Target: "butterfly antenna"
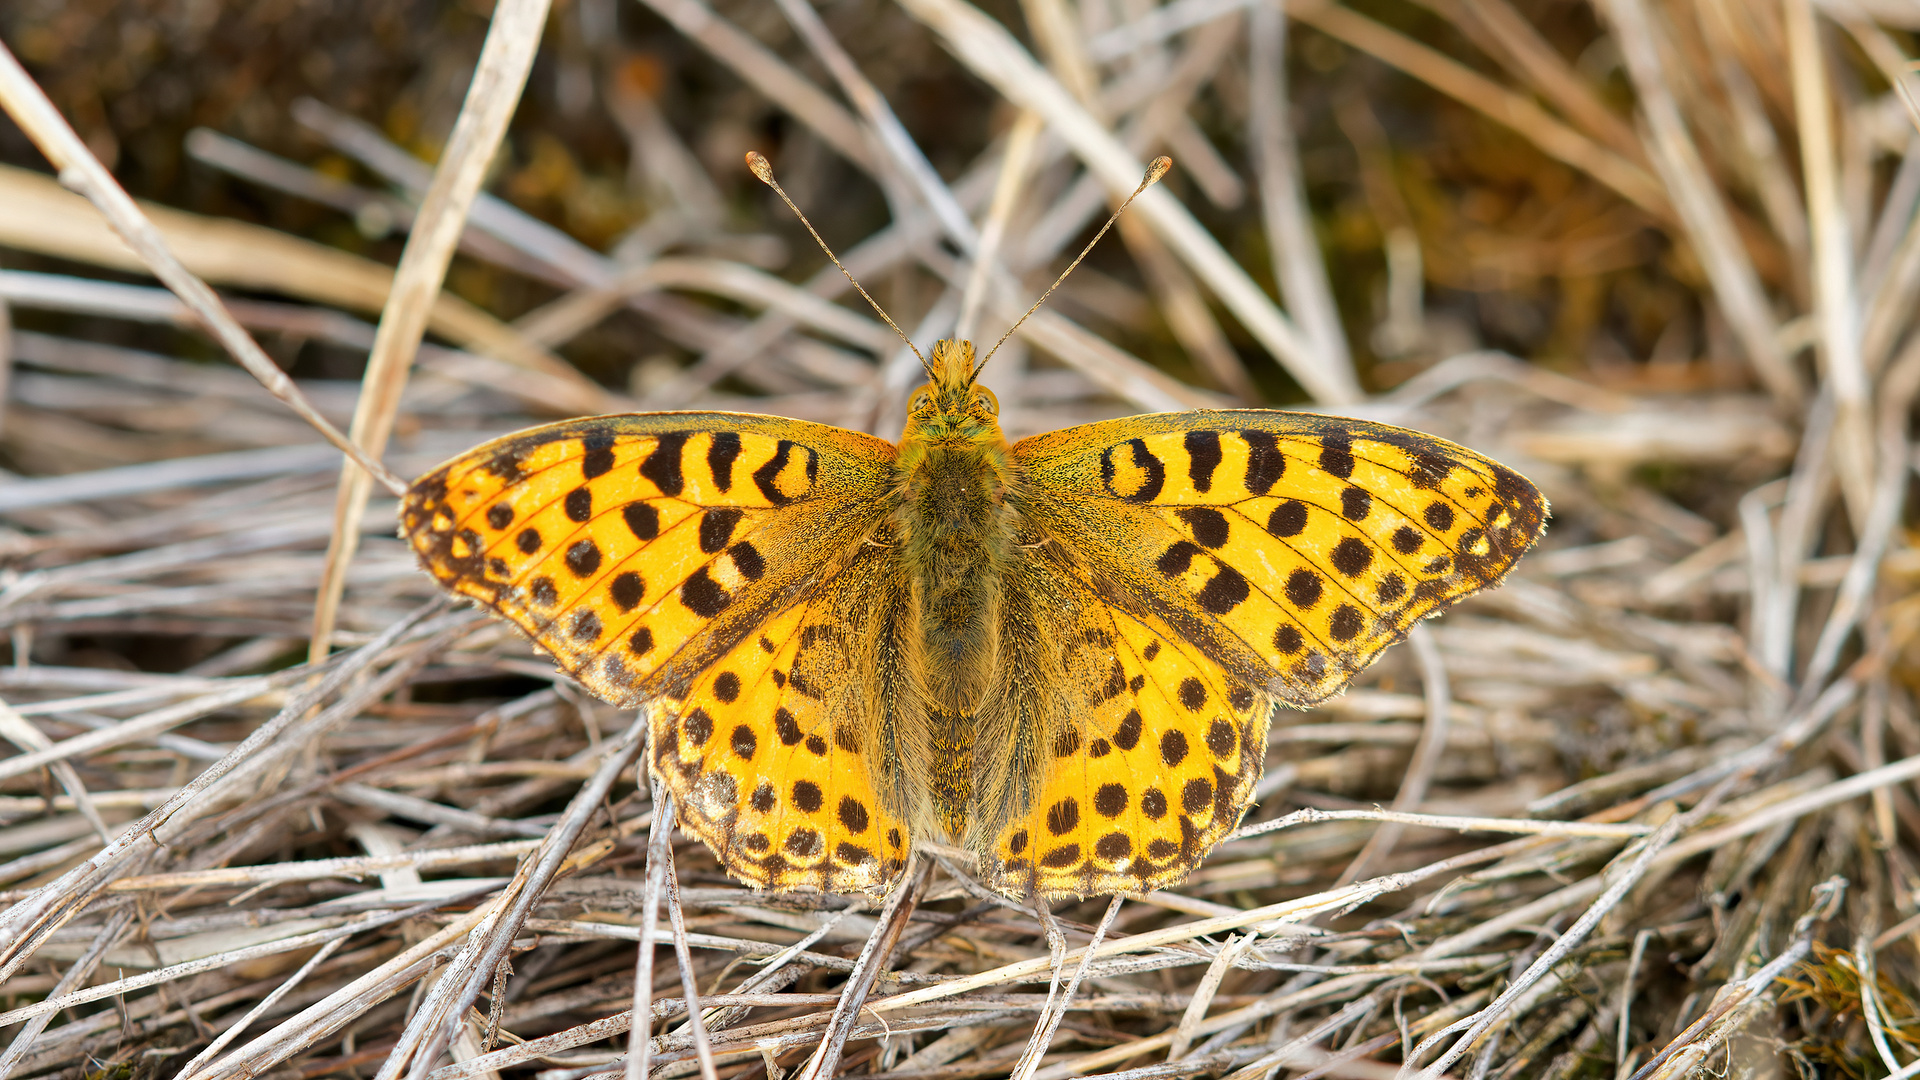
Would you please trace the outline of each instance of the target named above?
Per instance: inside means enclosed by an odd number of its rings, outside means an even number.
[[[925,357],[895,322],[844,266],[807,218],[774,177],[769,161],[760,153],[750,150],[746,155],[746,163],[755,176],[777,193],[807,229],[821,249],[880,317],[908,346],[932,379],[932,371]]]
[[[1165,176],[1173,164],[1171,157],[1163,155],[1151,160],[1141,182],[1112,215],[1074,260],[1041,296],[1002,336],[975,367],[968,381],[970,385],[998,349],[1051,295],[1083,260],[1128,207],[1142,192]]]

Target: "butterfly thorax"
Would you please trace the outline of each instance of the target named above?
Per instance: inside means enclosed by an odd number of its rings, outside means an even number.
[[[997,664],[1002,575],[1014,553],[1015,521],[1006,498],[1012,479],[1007,447],[992,392],[972,384],[972,345],[944,340],[936,345],[930,370],[934,380],[912,397],[898,459],[905,496],[894,528],[902,546],[922,654],[934,755],[932,794],[943,825],[955,838],[963,833],[971,794],[975,715],[990,689]]]

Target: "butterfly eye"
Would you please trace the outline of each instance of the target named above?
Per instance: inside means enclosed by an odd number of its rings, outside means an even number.
[[[984,387],[977,387],[975,391],[974,404],[991,415],[997,416],[999,412],[999,404],[996,396],[991,390]]]
[[[931,397],[928,391],[923,388],[915,392],[911,397],[908,404],[909,411],[917,413],[928,407],[931,402]]]

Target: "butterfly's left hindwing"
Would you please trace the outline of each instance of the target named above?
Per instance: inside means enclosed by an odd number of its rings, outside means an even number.
[[[1304,708],[1335,693],[1418,620],[1501,580],[1540,534],[1548,508],[1537,488],[1518,474],[1474,452],[1428,434],[1362,421],[1262,409],[1142,415],[1025,438],[1011,449],[1024,479],[1024,513],[1091,573],[1110,600],[1159,619],[1241,679],[1288,704]]]
[[[684,693],[661,698],[650,707],[652,770],[677,796],[680,825],[706,842],[734,876],[758,888],[849,893],[881,890],[898,877],[907,854],[909,829],[884,791],[890,745],[899,735],[898,716],[883,715],[877,677],[888,664],[875,653],[872,627],[901,608],[905,583],[883,549],[865,546],[847,567],[768,620],[705,670]]]

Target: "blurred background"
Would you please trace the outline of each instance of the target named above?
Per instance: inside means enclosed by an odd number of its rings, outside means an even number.
[[[1633,78],[1593,3],[1431,0],[1358,4],[1329,34],[1309,20],[1285,32],[1286,113],[1314,235],[1361,384],[1377,392],[1399,384],[1440,357],[1488,346],[1603,385],[1681,390],[1756,385],[1633,115]],[[17,0],[0,11],[0,31],[95,150],[135,194],[203,214],[255,222],[391,263],[403,225],[368,196],[391,181],[297,116],[305,99],[369,124],[394,145],[431,161],[453,122],[486,26],[488,4],[319,0],[233,5],[210,0]],[[828,240],[848,249],[890,220],[887,193],[867,169],[645,4],[610,0],[560,2],[491,186],[516,207],[605,253],[663,214],[709,214],[703,244],[735,237],[757,263],[800,281],[824,263],[789,215],[739,164],[746,149],[764,150]],[[1812,303],[1808,240],[1780,7],[1724,0],[1652,3],[1664,73],[1756,281],[1786,317]],[[1115,125],[1134,125],[1171,90],[1175,114],[1149,142],[1179,162],[1167,185],[1266,290],[1279,297],[1249,94],[1256,79],[1241,5],[1172,4],[1197,23],[1133,48],[1115,32],[1157,10],[1134,0],[1077,4],[1078,27]],[[991,163],[1016,112],[897,4],[836,0],[817,7],[826,25],[949,183]],[[1881,23],[1849,2],[1846,29],[1823,21],[1847,225],[1870,280],[1884,271],[1903,207],[1882,209],[1915,131],[1884,63],[1909,42],[1895,10]],[[1060,307],[1107,339],[1179,378],[1264,402],[1301,402],[1303,393],[1229,317],[1184,338],[1165,313],[1158,284],[1123,243],[1105,246],[1064,292]],[[696,352],[643,311],[619,310],[557,348],[600,384],[626,390]],[[469,254],[450,277],[456,293],[509,320],[558,295],[556,283]],[[357,214],[289,190],[188,137],[201,129],[280,157],[367,200]],[[713,9],[821,87],[834,80],[774,3],[717,3]],[[922,269],[891,267],[878,283],[909,326],[937,299],[941,283]],[[1075,178],[1056,150],[1034,176],[1022,223],[1038,221]],[[352,377],[355,359],[313,346],[287,358],[297,375]],[[1624,193],[1552,152],[1571,139],[1639,185]],[[1066,253],[1090,234],[1088,216],[1056,214],[1043,241]],[[32,168],[40,160],[17,132],[0,125],[0,159]],[[982,7],[1034,44],[1021,7],[989,2]],[[1475,80],[1483,99],[1449,97],[1447,79]],[[1245,374],[1220,378],[1197,353],[1210,351]],[[1403,55],[1459,72],[1394,66]],[[1489,115],[1503,95],[1531,106]],[[1030,257],[1035,283],[1057,263]]]

